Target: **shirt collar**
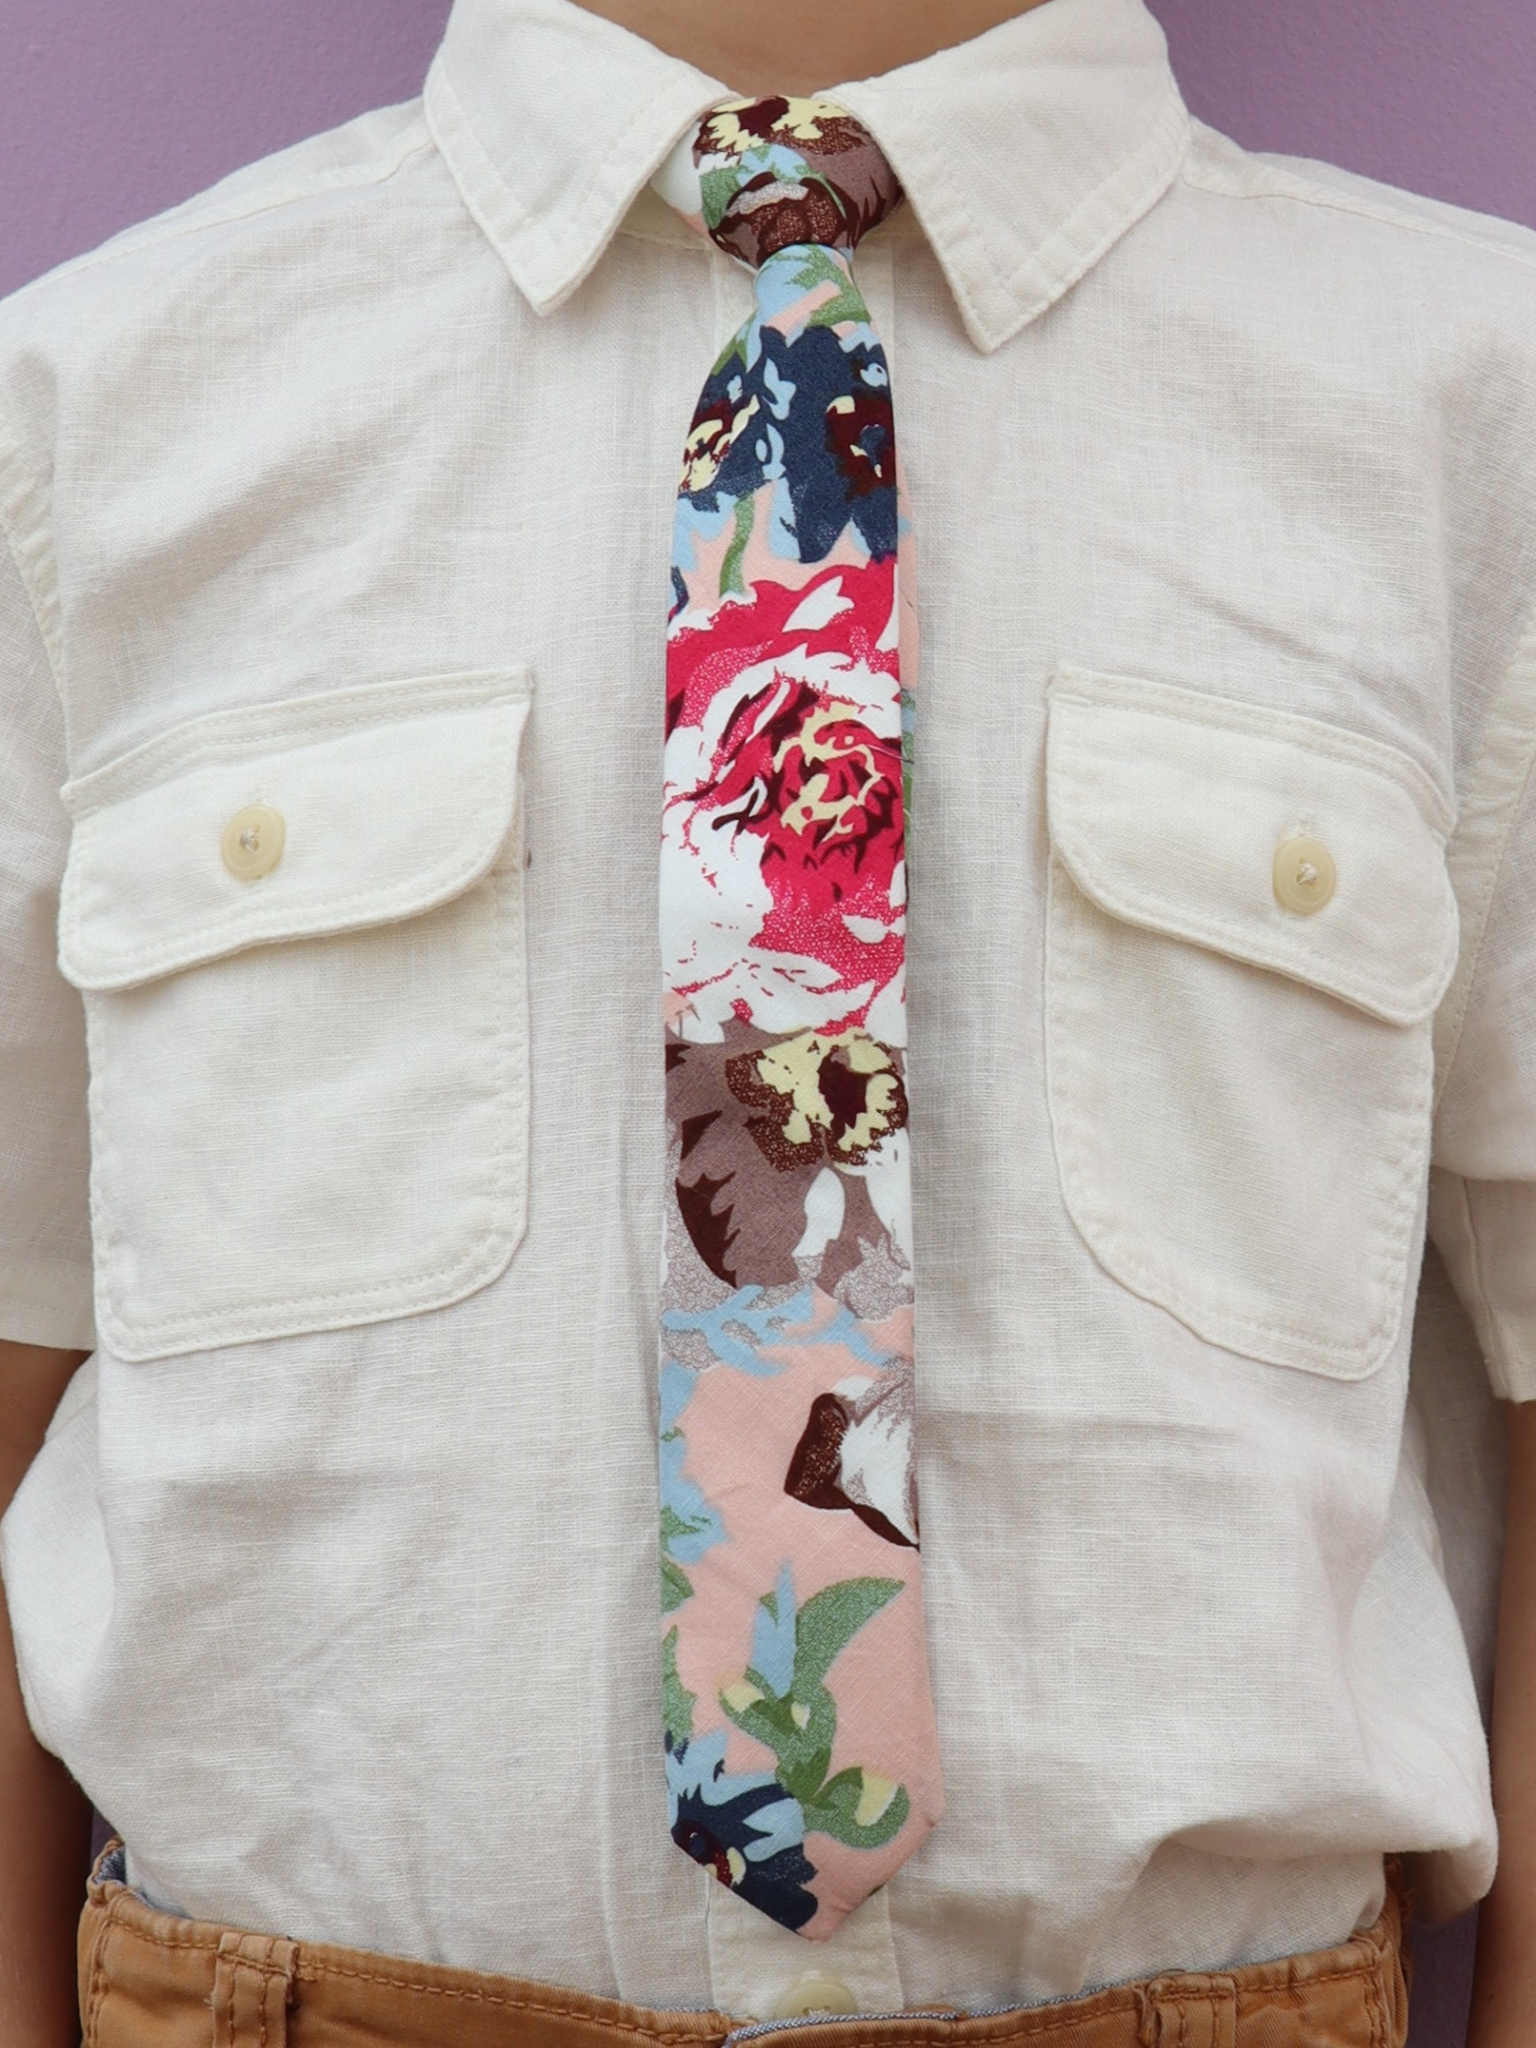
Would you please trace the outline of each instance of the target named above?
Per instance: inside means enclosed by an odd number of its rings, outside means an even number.
[[[882,75],[825,89],[868,125],[899,174],[976,346],[989,353],[1055,302],[1164,194],[1184,159],[1190,128],[1159,27],[1141,0],[1049,0],[964,44]],[[426,88],[427,120],[463,198],[531,305],[542,314],[565,302],[591,271],[629,208],[681,134],[730,89],[570,0],[456,0]]]

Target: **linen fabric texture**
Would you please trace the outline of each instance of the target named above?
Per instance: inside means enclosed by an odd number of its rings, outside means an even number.
[[[562,0],[458,0],[424,97],[290,150],[24,291],[0,312],[0,1333],[94,1349],[3,1525],[3,1565],[32,1721],[126,1835],[137,1882],[198,1917],[670,2005],[767,2012],[806,1950],[667,1847],[657,1722],[655,1349],[663,1112],[655,939],[668,508],[701,370],[752,309],[751,279],[645,189],[672,147],[728,89]],[[1470,1323],[1501,1394],[1536,1396],[1536,810],[1536,237],[1319,166],[1250,155],[1189,120],[1141,0],[1057,0],[910,69],[830,88],[887,153],[909,201],[860,245],[859,280],[899,392],[903,468],[922,519],[921,792],[907,948],[926,1611],[947,1799],[946,1820],[824,1953],[866,2009],[1044,1999],[1178,1965],[1217,1970],[1338,1941],[1380,1907],[1384,1851],[1418,1851],[1429,1897],[1451,1911],[1487,1886],[1495,1845],[1477,1693],[1491,1609],[1498,1487]],[[1331,848],[1338,885],[1315,914],[1281,909],[1271,862],[1293,835]],[[220,864],[227,821],[258,802],[287,820],[283,860],[251,883]]]

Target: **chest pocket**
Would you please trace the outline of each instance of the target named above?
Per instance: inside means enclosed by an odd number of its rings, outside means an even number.
[[[1072,1219],[1101,1265],[1127,1288],[1164,1307],[1206,1340],[1255,1358],[1349,1380],[1381,1365],[1400,1330],[1428,1160],[1433,1015],[1456,964],[1457,915],[1442,853],[1452,814],[1433,782],[1398,750],[1318,722],[1173,688],[1067,671],[1052,685],[1046,786],[1052,847],[1046,1002],[1049,1096],[1061,1184]]]
[[[60,905],[60,967],[85,996],[88,1028],[97,1322],[102,1342],[124,1359],[143,1359],[402,1316],[456,1301],[492,1280],[509,1261],[525,1226],[528,1101],[519,756],[532,685],[525,671],[510,670],[370,685],[195,718],[63,789],[74,827]]]

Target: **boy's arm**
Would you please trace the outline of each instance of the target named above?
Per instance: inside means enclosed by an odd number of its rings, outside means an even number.
[[[1510,1452],[1506,1547],[1499,1615],[1492,1724],[1493,1791],[1500,1825],[1500,1855],[1496,1882],[1481,1910],[1468,2048],[1532,2048],[1536,2041],[1536,1401],[1506,1407]]]
[[[76,2048],[81,2035],[75,1984],[75,1936],[89,1860],[91,1817],[89,1802],[61,1763],[37,1744],[28,1724],[16,1672],[8,1617],[0,1601],[0,1902],[0,2040],[9,2048]],[[37,1450],[67,1382],[85,1355],[0,1340],[0,1509],[8,1505]]]

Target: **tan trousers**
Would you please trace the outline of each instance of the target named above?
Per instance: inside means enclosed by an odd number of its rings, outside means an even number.
[[[734,2023],[722,2013],[651,2010],[556,1987],[172,1918],[153,1910],[123,1884],[94,1877],[80,1929],[80,1984],[86,2048],[724,2048]],[[1403,2048],[1408,2023],[1401,1892],[1394,1883],[1376,1926],[1337,1948],[1214,1974],[1168,1974],[1055,2003],[977,2016],[928,2012],[785,2023],[786,2041],[765,2048]],[[753,2027],[754,2040],[780,2028]]]

